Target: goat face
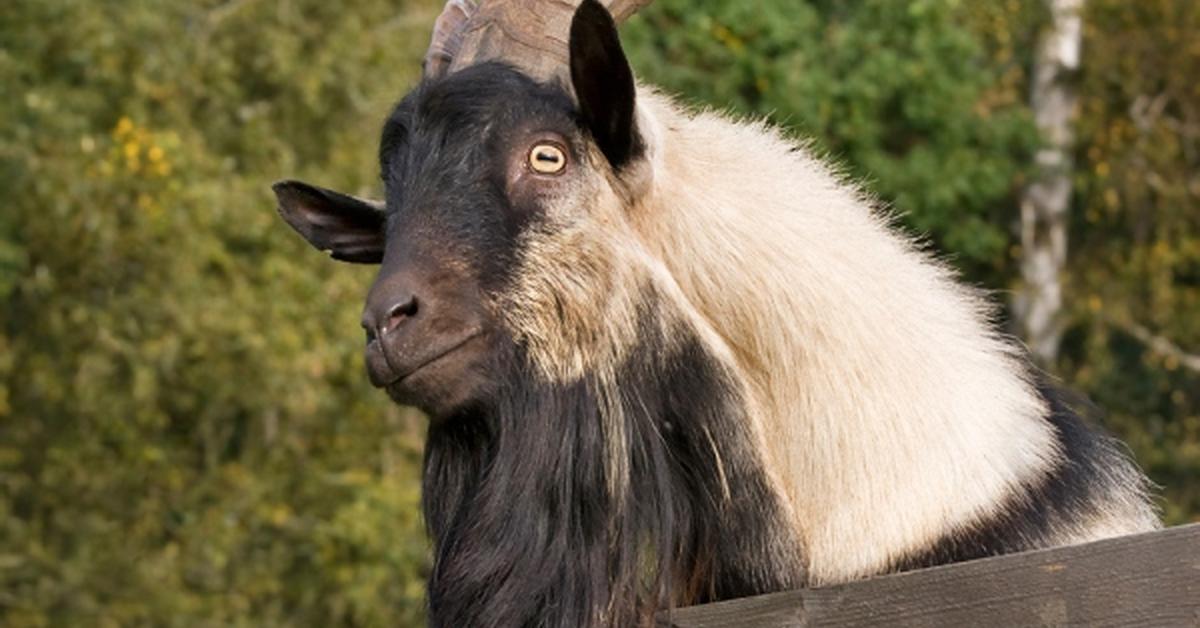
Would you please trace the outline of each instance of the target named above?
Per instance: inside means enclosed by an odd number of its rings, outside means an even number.
[[[624,294],[621,256],[613,251],[613,231],[623,225],[622,200],[642,147],[633,124],[634,84],[610,15],[596,2],[584,2],[573,19],[570,41],[570,67],[574,97],[559,84],[538,82],[510,66],[495,62],[478,64],[443,77],[426,79],[402,100],[384,125],[379,155],[387,202],[378,204],[298,182],[282,182],[275,185],[282,217],[315,246],[344,261],[381,264],[361,319],[367,334],[366,363],[372,384],[385,389],[398,402],[419,406],[437,420],[492,401],[504,372],[518,353],[547,376],[570,376],[619,343],[620,329],[631,326],[636,307]]]

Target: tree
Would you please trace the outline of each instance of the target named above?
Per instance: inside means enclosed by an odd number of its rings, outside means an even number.
[[[1071,81],[1080,64],[1083,0],[1050,0],[1051,24],[1045,31],[1034,65],[1031,107],[1045,144],[1036,154],[1034,179],[1026,188],[1020,201],[1021,263],[1022,289],[1017,295],[1014,310],[1019,328],[1033,356],[1044,364],[1053,364],[1057,356],[1061,335],[1062,284],[1061,277],[1067,258],[1067,230],[1072,188],[1071,173],[1074,129],[1073,122],[1077,99]]]
[[[391,104],[414,78],[434,3],[398,5],[392,0],[244,2],[110,2],[20,0],[6,4],[0,31],[0,118],[0,187],[8,191],[0,223],[0,609],[4,625],[385,625],[421,623],[426,547],[418,506],[421,417],[394,407],[365,383],[355,325],[370,270],[327,264],[277,220],[269,184],[284,175],[306,176],[341,188],[373,190],[376,169],[370,143]]]
[[[1167,0],[1128,3],[1117,0],[1089,0],[1084,18],[1085,63],[1080,68],[1074,205],[1070,225],[1071,253],[1066,268],[1065,331],[1057,369],[1069,383],[1088,393],[1107,414],[1106,423],[1123,437],[1164,490],[1164,510],[1169,523],[1196,519],[1200,504],[1200,372],[1188,368],[1189,358],[1200,352],[1200,190],[1195,173],[1200,172],[1200,48],[1195,44],[1200,27],[1200,4]]]
[[[1037,17],[1027,1],[992,7],[949,1],[769,2],[657,0],[624,31],[634,65],[648,81],[693,101],[751,116],[764,116],[813,142],[813,148],[840,164],[916,232],[931,235],[938,250],[953,252],[956,263],[973,279],[995,287],[1007,283],[1011,239],[1008,226],[1018,182],[1038,139],[1021,94],[1020,57],[1026,25]],[[986,35],[999,25],[1003,38]]]

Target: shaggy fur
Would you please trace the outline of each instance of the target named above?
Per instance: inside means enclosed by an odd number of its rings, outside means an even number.
[[[426,452],[423,505],[436,556],[429,584],[430,622],[437,626],[625,626],[650,623],[656,609],[804,586],[836,583],[881,573],[1157,528],[1144,477],[1114,442],[1091,428],[1030,368],[1018,347],[995,331],[987,301],[891,227],[872,201],[799,146],[766,126],[684,109],[646,87],[633,84],[610,18],[594,0],[583,0],[571,30],[571,85],[539,83],[501,63],[480,64],[424,83],[402,102],[385,127],[380,155],[387,191],[386,215],[365,202],[295,182],[277,185],[283,217],[314,244],[350,261],[383,261],[367,307],[391,304],[402,290],[420,287],[421,312],[371,338],[367,359],[386,387],[417,342],[405,328],[446,339],[480,328],[478,344],[426,379],[424,388],[395,394],[433,413]],[[568,165],[556,175],[533,174],[526,165],[530,146],[559,145]]]
[[[731,347],[758,406],[774,472],[787,480],[785,489],[805,551],[810,584],[828,584],[887,571],[934,547],[972,546],[966,551],[937,553],[944,560],[959,560],[999,551],[1078,542],[1155,528],[1159,520],[1147,501],[1145,478],[1129,461],[1062,404],[1054,405],[1037,388],[1021,352],[993,329],[990,305],[888,225],[868,198],[834,174],[807,151],[764,125],[735,122],[715,114],[687,112],[643,87],[640,93],[639,122],[647,139],[652,185],[628,211],[642,244],[666,265],[688,298]],[[1063,518],[1035,517],[1061,470],[1081,466],[1094,472],[1070,488],[1072,512]],[[1008,528],[1013,538],[977,549],[970,536],[1015,517],[1029,520]]]
[[[427,445],[423,504],[437,552],[429,589],[431,619],[436,626],[627,626],[649,624],[656,609],[801,586],[800,549],[778,495],[768,481],[732,373],[682,321],[673,320],[666,301],[648,284],[640,301],[639,324],[625,359],[602,374],[592,372],[556,381],[541,379],[518,343],[500,343],[496,372],[509,392],[496,407],[431,428]]]

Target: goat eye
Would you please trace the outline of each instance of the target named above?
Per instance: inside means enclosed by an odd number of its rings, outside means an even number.
[[[529,154],[529,165],[536,172],[544,174],[555,174],[560,172],[566,167],[566,156],[562,149],[555,145],[546,143],[534,145]]]

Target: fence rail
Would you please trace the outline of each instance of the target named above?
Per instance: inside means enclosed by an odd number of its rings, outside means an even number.
[[[1034,551],[897,574],[842,585],[772,594],[680,609],[662,617],[659,625],[675,628],[769,628],[825,626],[961,626],[971,628],[1026,626],[1200,626],[1200,523],[1075,546]]]

